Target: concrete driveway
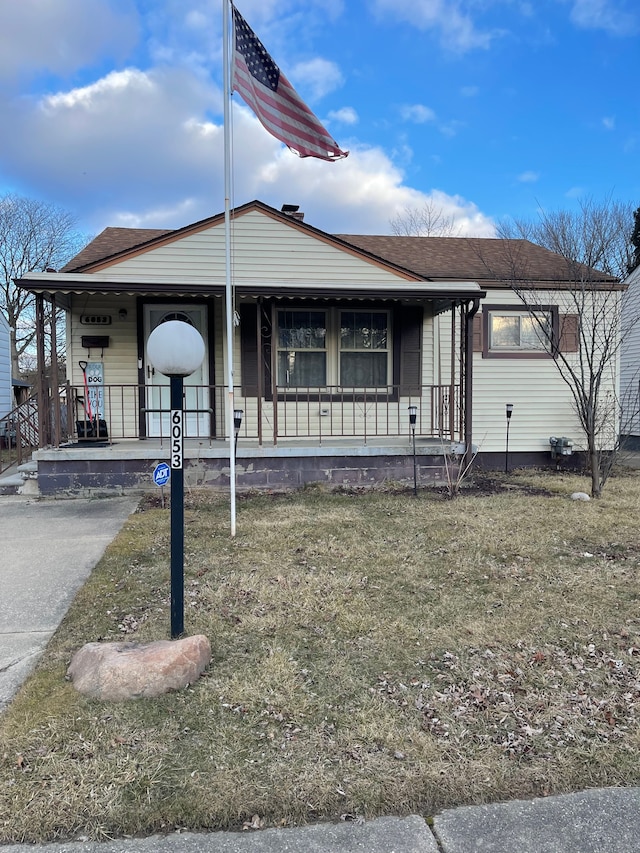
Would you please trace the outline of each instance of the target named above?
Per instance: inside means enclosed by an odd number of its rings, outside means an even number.
[[[32,668],[65,614],[77,591],[89,575],[138,502],[136,498],[113,498],[97,500],[33,501],[16,496],[0,496],[0,712],[4,709]]]

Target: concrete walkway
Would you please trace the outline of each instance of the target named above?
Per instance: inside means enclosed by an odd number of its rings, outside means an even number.
[[[76,593],[137,504],[135,498],[111,498],[107,500],[42,501],[26,499],[20,496],[0,496],[1,551],[0,562],[0,713],[35,665],[37,659],[61,621]]]
[[[430,827],[421,816],[385,817],[361,823],[318,824],[294,829],[269,829],[248,833],[186,833],[102,842],[77,841],[61,844],[29,845],[0,845],[0,853],[640,853],[640,788],[608,788],[549,798],[452,809],[435,816]],[[69,606],[74,596],[136,505],[136,498],[114,498],[96,500],[37,501],[0,496],[3,547],[0,564],[0,711],[6,706],[32,668]]]

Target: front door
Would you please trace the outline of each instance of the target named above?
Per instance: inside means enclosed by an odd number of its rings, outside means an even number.
[[[185,437],[209,437],[211,425],[208,364],[207,307],[203,305],[183,304],[153,304],[144,306],[145,364],[146,390],[146,428],[148,437],[169,437],[170,387],[169,378],[158,372],[150,362],[146,349],[146,343],[151,332],[163,322],[170,320],[179,320],[189,323],[199,331],[205,341],[205,356],[201,367],[192,374],[184,378],[185,396]]]

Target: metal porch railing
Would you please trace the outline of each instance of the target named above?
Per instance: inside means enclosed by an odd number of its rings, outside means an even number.
[[[450,440],[462,440],[462,420],[460,387],[453,385],[425,385],[406,394],[406,389],[395,386],[380,388],[289,388],[279,387],[272,389],[269,397],[260,398],[237,386],[234,392],[234,406],[244,411],[239,439],[250,439],[266,445],[276,445],[279,440],[304,439],[319,442],[343,439],[366,441],[384,438],[407,438],[409,434],[408,405],[416,405],[418,410],[416,432],[418,436]],[[149,437],[169,439],[169,383],[162,385],[105,385],[100,387],[99,406],[94,402],[85,409],[85,390],[83,386],[67,386],[62,396],[63,404],[60,416],[62,444],[72,433],[75,440],[109,442],[116,440]],[[209,442],[227,438],[227,421],[225,410],[228,397],[227,387],[220,385],[194,386],[185,384],[185,436]],[[89,410],[98,418],[92,429]]]

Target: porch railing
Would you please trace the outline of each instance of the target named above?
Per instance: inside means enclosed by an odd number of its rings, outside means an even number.
[[[406,389],[392,386],[383,388],[277,388],[272,398],[259,398],[238,387],[234,393],[234,405],[244,410],[240,438],[255,440],[260,444],[277,444],[279,440],[308,439],[317,442],[339,439],[356,439],[363,442],[383,438],[407,438],[409,434],[408,405],[416,405],[418,410],[416,432],[418,436],[461,441],[461,398],[459,386],[445,385],[426,385],[406,394]],[[66,386],[61,422],[70,428],[61,430],[62,443],[70,431],[76,440],[87,442],[149,437],[169,439],[169,385],[104,385],[86,408],[84,386]],[[209,442],[227,438],[227,421],[225,410],[228,394],[226,385],[199,386],[185,385],[185,432],[187,436]]]
[[[17,464],[21,464],[28,461],[33,450],[39,446],[39,428],[37,398],[31,397],[0,419],[0,473]]]

